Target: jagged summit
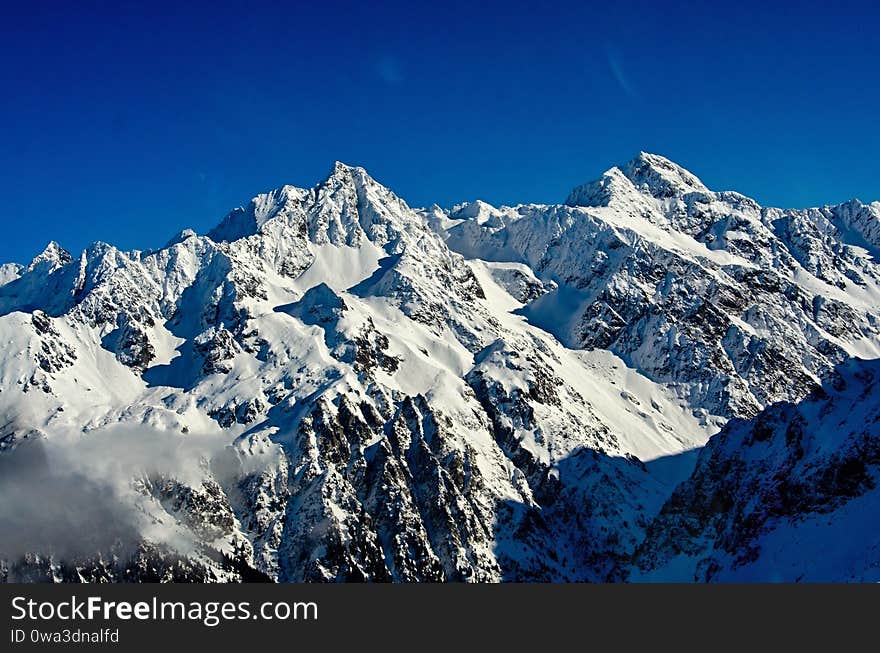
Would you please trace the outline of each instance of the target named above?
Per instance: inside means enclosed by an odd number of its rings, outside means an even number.
[[[412,212],[407,205],[390,190],[373,179],[364,168],[336,161],[325,178],[309,190],[289,185],[255,196],[247,206],[234,209],[207,236],[216,242],[230,242],[256,234],[271,222],[289,227],[286,237],[293,235],[306,238],[318,244],[326,242],[356,246],[366,238],[381,240],[380,245],[394,236],[389,232],[407,229],[401,221],[409,218]]]
[[[50,271],[67,264],[72,261],[72,255],[55,241],[51,240],[41,253],[34,257],[27,267],[28,270],[33,270],[39,266],[48,267]]]
[[[361,166],[352,165],[336,160],[332,165],[325,182],[331,178],[340,176],[347,177],[364,175],[363,176],[370,178],[365,168]]]

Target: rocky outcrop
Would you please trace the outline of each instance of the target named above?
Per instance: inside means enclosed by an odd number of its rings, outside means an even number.
[[[649,528],[647,539],[639,548],[635,560],[638,574],[687,580],[759,580],[775,565],[775,575],[764,579],[817,581],[876,578],[880,555],[871,519],[877,500],[877,482],[880,466],[880,366],[876,361],[853,361],[839,367],[829,382],[798,404],[780,403],[767,408],[751,420],[732,420],[705,448],[691,477],[677,488]],[[852,546],[846,542],[834,543],[835,550],[820,554],[819,550],[831,546],[839,527],[849,531],[848,536],[865,538],[857,546],[860,555],[846,559]],[[858,511],[855,520],[847,511]]]

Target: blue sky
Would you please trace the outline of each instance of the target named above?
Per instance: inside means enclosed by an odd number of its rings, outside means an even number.
[[[493,203],[560,202],[570,189],[644,149],[666,155],[699,175],[712,189],[736,189],[767,205],[807,206],[851,199],[880,200],[877,154],[880,149],[880,11],[869,4],[751,3],[486,3],[235,3],[168,5],[122,1],[118,3],[24,3],[6,9],[0,32],[0,189],[4,235],[0,242],[0,261],[28,261],[52,237],[74,252],[99,239],[127,248],[159,246],[184,226],[203,231],[255,194],[282,184],[311,185],[325,175],[334,159],[361,165],[415,206],[480,198]]]

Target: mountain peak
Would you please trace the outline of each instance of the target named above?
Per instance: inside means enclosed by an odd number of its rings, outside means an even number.
[[[682,195],[692,192],[709,193],[710,191],[697,176],[670,160],[662,156],[641,151],[630,161],[619,168],[638,190],[645,192],[659,199]]]
[[[343,189],[350,189],[356,192],[370,188],[376,188],[384,190],[389,190],[373,178],[364,167],[350,165],[337,160],[333,164],[327,176],[315,186],[314,190],[320,195],[328,193],[334,194]]]
[[[455,205],[450,211],[450,217],[454,218],[462,218],[474,220],[477,224],[497,227],[504,226],[501,218],[502,212],[492,205],[482,200],[477,199],[471,202],[467,202]]]
[[[48,264],[49,272],[65,265],[73,260],[71,254],[57,243],[56,241],[52,240],[47,245],[42,252],[33,259],[28,266],[28,270],[32,270],[42,263]]]
[[[638,197],[638,192],[628,177],[617,167],[613,167],[602,175],[600,179],[586,183],[573,189],[565,201],[567,206],[583,206],[588,207],[607,206],[615,198],[626,198]]]
[[[568,206],[607,206],[614,198],[630,202],[636,200],[639,194],[663,200],[672,197],[679,197],[691,193],[710,193],[711,191],[692,173],[663,156],[642,151],[633,159],[622,165],[613,167],[604,173],[600,179],[579,186],[572,190],[565,202]]]
[[[190,238],[197,237],[197,233],[193,229],[185,228],[176,234],[166,243],[166,247],[170,247],[183,242]]]
[[[230,242],[254,234],[266,222],[292,203],[301,201],[308,191],[291,185],[284,185],[280,187],[258,195],[251,199],[247,207],[238,207],[229,212],[218,225],[208,232],[207,236],[217,242],[226,241]]]
[[[376,183],[363,167],[350,165],[337,160],[333,164],[326,178],[318,184],[319,188],[325,186],[333,186],[341,184],[354,183],[367,181]]]
[[[344,172],[352,173],[357,172],[365,172],[364,168],[360,166],[355,166],[336,160],[333,164],[331,171],[331,175],[335,173]]]

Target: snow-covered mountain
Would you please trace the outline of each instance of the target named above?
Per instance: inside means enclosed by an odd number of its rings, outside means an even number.
[[[660,156],[644,154],[571,192],[565,204],[494,207],[479,201],[451,208],[414,209],[359,168],[336,163],[326,179],[310,190],[286,185],[233,210],[205,236],[186,230],[159,250],[124,252],[100,242],[75,257],[53,242],[27,266],[0,266],[0,475],[3,575],[10,580],[392,580],[396,581],[613,580],[675,576],[683,567],[669,551],[687,551],[689,564],[705,567],[707,535],[683,532],[674,522],[710,483],[740,483],[731,501],[762,501],[747,478],[717,478],[718,457],[734,466],[744,447],[736,435],[781,410],[775,402],[817,401],[822,383],[836,383],[856,358],[876,358],[880,349],[880,205],[847,204],[799,211],[764,208],[736,192],[711,192],[695,176]],[[852,440],[819,419],[810,437],[833,452],[820,464],[845,467]],[[845,573],[864,578],[880,559],[867,547]],[[782,453],[754,472],[762,479],[793,470]],[[823,496],[837,491],[800,468],[801,481]],[[778,540],[790,533],[764,520],[757,528]],[[851,374],[848,388],[873,387],[866,374]],[[812,503],[794,506],[790,519],[814,512]],[[875,422],[862,434],[868,443],[880,436]],[[762,538],[736,544],[759,552]],[[836,507],[867,493],[835,498]],[[737,566],[720,557],[711,569]],[[734,525],[699,525],[719,532]],[[795,572],[807,563],[792,556]]]

